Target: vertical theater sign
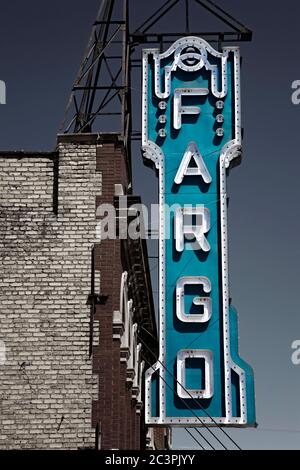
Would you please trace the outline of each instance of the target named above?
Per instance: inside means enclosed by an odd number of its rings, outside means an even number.
[[[159,332],[160,340],[158,361],[146,371],[145,410],[147,423],[155,425],[214,425],[253,426],[255,421],[253,374],[251,368],[238,356],[237,314],[231,305],[229,296],[226,174],[241,153],[240,56],[238,47],[224,47],[220,53],[199,37],[187,37],[176,41],[166,52],[161,53],[156,49],[143,50],[143,120],[142,147],[144,158],[152,161],[159,173]]]

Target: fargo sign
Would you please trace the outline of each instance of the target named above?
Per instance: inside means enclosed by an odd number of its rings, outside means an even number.
[[[237,314],[230,304],[228,274],[226,174],[232,163],[241,153],[240,88],[240,63],[239,48],[226,46],[221,52],[215,51],[207,42],[197,37],[187,37],[176,42],[162,55],[155,49],[143,50],[143,118],[142,147],[144,158],[153,162],[159,174],[159,336],[160,344],[158,361],[146,371],[145,410],[147,423],[155,425],[217,425],[250,426],[255,424],[253,375],[251,368],[238,356]]]

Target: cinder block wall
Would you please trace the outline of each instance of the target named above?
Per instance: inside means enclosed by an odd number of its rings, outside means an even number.
[[[90,339],[90,307],[87,302],[91,289],[91,251],[95,235],[95,206],[96,196],[101,194],[101,173],[96,171],[96,145],[61,143],[58,149],[58,156],[50,154],[32,155],[0,155],[0,339],[6,343],[6,362],[0,365],[0,449],[25,448],[60,448],[73,449],[95,446],[95,431],[92,427],[92,402],[97,399],[98,390],[97,377],[92,372],[92,362],[89,357]]]

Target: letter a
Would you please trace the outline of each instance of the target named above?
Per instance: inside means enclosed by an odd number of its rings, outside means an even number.
[[[202,176],[204,182],[210,185],[212,178],[207,168],[199,150],[195,142],[191,142],[188,146],[186,151],[183,157],[175,178],[175,184],[181,184],[183,180],[184,176]],[[196,166],[192,167],[189,166],[192,159],[194,159]]]

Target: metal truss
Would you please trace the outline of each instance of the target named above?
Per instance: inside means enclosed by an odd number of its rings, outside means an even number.
[[[137,28],[135,22],[134,0],[102,0],[80,68],[73,86],[60,133],[88,133],[92,132],[107,133],[117,133],[124,144],[128,164],[130,169],[132,141],[141,139],[141,133],[137,122],[136,131],[132,130],[132,91],[131,80],[134,70],[134,77],[141,67],[141,48],[145,46],[158,48],[162,50],[181,37],[193,35],[200,36],[211,43],[216,43],[219,50],[224,43],[246,41],[251,41],[252,33],[248,28],[210,0],[168,0],[160,2],[159,8],[155,9]],[[223,25],[223,31],[191,30],[192,17],[196,14],[195,5],[205,10]],[[181,7],[182,31],[170,32],[162,31],[156,32],[162,19],[174,10],[177,5]]]

